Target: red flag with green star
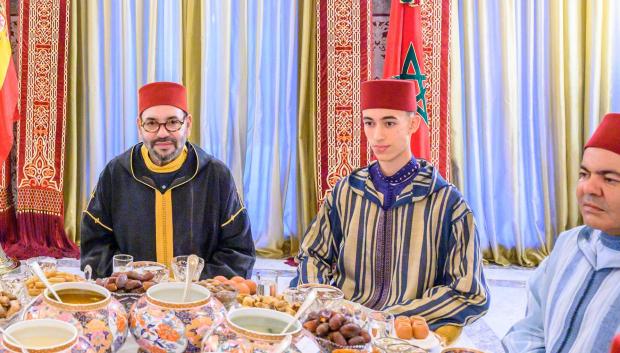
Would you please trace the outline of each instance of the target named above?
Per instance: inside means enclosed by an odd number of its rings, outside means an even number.
[[[384,70],[384,78],[393,78],[415,80],[419,88],[417,98],[417,115],[421,117],[420,128],[412,135],[411,148],[413,155],[417,158],[422,158],[430,161],[430,133],[425,94],[426,90],[425,82],[426,78],[423,63],[422,35],[420,6],[420,0],[393,0],[391,4]]]

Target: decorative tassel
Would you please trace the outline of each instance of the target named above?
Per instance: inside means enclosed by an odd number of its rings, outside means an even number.
[[[65,138],[67,90],[67,75],[70,26],[70,8],[68,0],[32,0],[18,2],[20,6],[18,28],[21,48],[17,66],[20,92],[19,100],[20,126],[17,142],[18,151],[16,184],[17,188],[17,200],[16,209],[17,231],[16,238],[10,240],[5,244],[6,254],[22,259],[38,256],[69,257],[79,257],[79,248],[67,238],[64,230],[63,181],[65,150]]]
[[[13,242],[16,238],[17,228],[15,215],[13,207],[0,211],[0,243],[5,244],[8,242]]]
[[[11,187],[11,179],[10,175],[11,171],[11,154],[4,163],[0,167],[0,243],[4,245],[8,242],[14,242],[17,238],[17,227]]]
[[[25,259],[38,256],[49,256],[57,258],[66,257],[79,258],[80,251],[78,247],[72,242],[67,237],[64,230],[64,223],[62,218],[56,215],[36,213],[30,213],[24,212],[17,215],[17,221],[19,229],[18,238],[16,242],[6,243],[4,248],[8,256],[20,259]]]

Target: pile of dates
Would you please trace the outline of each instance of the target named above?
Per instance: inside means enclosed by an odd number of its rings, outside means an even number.
[[[96,280],[97,284],[104,287],[113,293],[125,293],[140,294],[144,293],[152,286],[157,283],[153,281],[154,274],[150,272],[139,273],[134,271],[128,271],[130,272],[114,273],[109,278],[100,278]]]
[[[371,339],[369,332],[361,328],[359,324],[355,322],[352,316],[335,311],[329,310],[323,310],[309,313],[303,325],[304,328],[309,331],[317,337],[328,340],[340,346],[355,346],[364,345],[370,343]]]

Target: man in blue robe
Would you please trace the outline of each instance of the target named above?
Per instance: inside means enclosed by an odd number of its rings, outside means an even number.
[[[620,330],[620,114],[608,114],[585,146],[577,188],[577,196],[580,209],[585,225],[566,231],[560,235],[550,256],[544,260],[532,276],[528,284],[529,292],[526,316],[512,327],[502,341],[507,353],[608,353],[612,339]]]

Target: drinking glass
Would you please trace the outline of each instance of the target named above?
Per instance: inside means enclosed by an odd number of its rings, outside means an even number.
[[[257,287],[257,294],[267,296],[276,296],[278,292],[278,279],[279,275],[278,271],[274,270],[257,270],[255,272]]]
[[[185,274],[186,272],[188,255],[183,255],[181,256],[177,256],[172,259],[171,266],[173,273],[175,281],[180,281],[185,282]],[[204,259],[198,257],[199,261],[198,266],[192,279],[193,283],[199,281],[202,271],[204,267]]]
[[[132,271],[133,267],[132,269],[131,263],[133,262],[133,256],[125,254],[118,254],[113,256],[113,272],[117,273],[118,272],[127,272]]]
[[[369,332],[373,339],[388,337],[392,336],[394,324],[394,316],[389,313],[381,311],[373,311],[369,314],[370,328],[370,332]]]
[[[25,261],[28,266],[29,271],[30,269],[30,265],[35,262],[38,263],[43,272],[52,272],[57,270],[57,261],[55,258],[44,256],[41,256],[37,257],[31,258]],[[34,276],[34,271],[30,271],[32,276],[33,274]]]

